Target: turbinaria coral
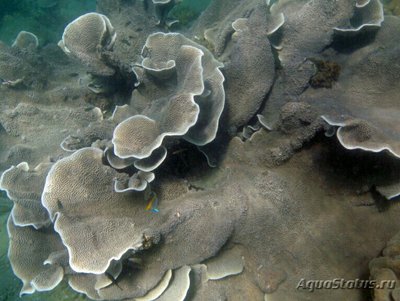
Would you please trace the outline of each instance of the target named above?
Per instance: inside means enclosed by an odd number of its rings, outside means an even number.
[[[301,278],[323,278],[333,275],[351,279],[365,276],[370,261],[371,275],[376,279],[397,276],[398,237],[384,246],[400,227],[400,207],[393,203],[400,196],[399,166],[400,162],[399,85],[400,17],[384,16],[380,0],[276,0],[211,0],[210,6],[193,21],[193,13],[177,0],[98,0],[98,11],[80,16],[68,24],[58,45],[43,45],[39,34],[22,33],[13,47],[0,43],[0,187],[14,204],[6,224],[10,241],[8,256],[15,275],[22,281],[21,295],[52,290],[64,279],[73,290],[95,300],[176,301],[246,300],[361,300],[361,290],[321,290],[311,294],[293,289]],[[174,10],[182,26],[172,27]],[[41,72],[46,85],[34,85]],[[396,289],[383,292],[387,296],[395,298]],[[380,211],[380,202],[393,204]],[[383,256],[372,261],[383,250]]]

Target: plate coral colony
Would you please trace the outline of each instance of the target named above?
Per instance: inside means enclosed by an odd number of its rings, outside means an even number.
[[[400,63],[400,16],[386,15],[380,0],[213,0],[198,17],[176,0],[99,1],[96,12],[84,14],[67,24],[58,45],[42,45],[33,33],[22,31],[11,46],[0,43],[0,138],[0,187],[13,203],[7,226],[9,241],[8,257],[15,275],[22,281],[21,295],[52,290],[63,280],[74,290],[94,300],[279,300],[364,300],[369,296],[375,300],[400,300],[400,288],[339,290],[319,289],[314,291],[296,288],[301,279],[365,278],[398,281],[400,210],[395,202],[400,193]]]

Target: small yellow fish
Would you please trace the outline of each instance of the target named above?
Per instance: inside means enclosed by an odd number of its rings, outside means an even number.
[[[148,203],[145,209],[147,211],[151,211],[156,213],[160,211],[157,208],[158,204],[158,200],[157,196],[155,192],[151,192],[148,202]]]

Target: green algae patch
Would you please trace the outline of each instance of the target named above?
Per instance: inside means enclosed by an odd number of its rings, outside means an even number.
[[[390,1],[385,1],[384,4],[385,13],[388,14],[397,15],[395,16],[400,16],[400,0],[392,0]]]

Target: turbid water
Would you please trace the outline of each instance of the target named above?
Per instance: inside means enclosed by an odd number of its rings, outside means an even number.
[[[96,0],[0,0],[0,301],[118,300],[163,301],[338,301],[400,301],[400,287],[348,289],[349,279],[400,281],[400,247],[400,144],[399,107],[400,0],[395,0]],[[330,289],[333,279],[343,280],[342,288]],[[319,280],[326,281],[323,287],[313,287]]]

